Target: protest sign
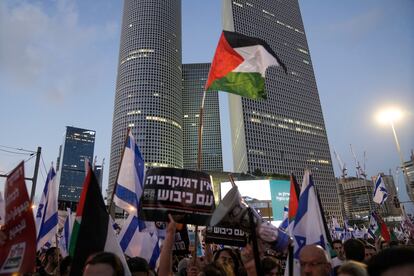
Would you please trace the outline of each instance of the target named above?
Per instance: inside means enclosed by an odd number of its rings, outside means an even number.
[[[31,205],[25,183],[24,170],[24,164],[22,161],[8,176],[5,185],[5,224],[3,230],[7,238],[5,243],[0,250],[0,275],[5,275],[21,273],[20,274],[34,272],[36,255],[36,230]]]
[[[226,245],[233,246],[242,247],[246,246],[247,242],[247,236],[243,230],[235,228],[229,227],[224,227],[216,226],[212,227],[208,226],[206,230],[206,243],[210,243]]]
[[[210,176],[204,172],[170,168],[154,168],[147,171],[144,184],[144,188],[140,202],[141,205],[140,218],[149,221],[168,221],[168,214],[172,215],[175,221],[179,223],[199,225],[207,225],[215,208],[214,197]]]
[[[189,248],[190,243],[189,239],[188,230],[187,226],[184,224],[177,224],[176,232],[175,237],[175,242],[173,248],[173,254],[179,256],[185,255],[190,253]]]

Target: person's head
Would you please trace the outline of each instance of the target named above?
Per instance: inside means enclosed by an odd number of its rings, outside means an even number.
[[[359,262],[363,262],[363,261],[365,257],[365,248],[364,243],[357,239],[348,239],[343,244],[345,256],[346,260],[353,260]]]
[[[180,275],[185,275],[188,264],[191,261],[187,258],[184,258],[180,260],[177,267],[178,273]]]
[[[55,268],[58,266],[59,260],[61,258],[60,251],[57,247],[50,247],[45,253],[45,266],[49,266]]]
[[[130,271],[133,276],[145,276],[149,275],[150,271],[150,268],[148,263],[144,258],[138,257],[134,257],[127,260],[127,264]]]
[[[344,259],[344,252],[342,242],[341,240],[334,240],[332,243],[333,250],[334,250],[338,258],[342,260]]]
[[[367,266],[364,264],[359,262],[353,261],[348,261],[339,267],[337,274],[339,276],[368,276],[367,269],[366,271]]]
[[[368,261],[368,272],[370,276],[374,275],[377,276],[409,276],[414,275],[414,248],[410,247],[394,247],[386,249],[380,251]]]
[[[369,244],[366,244],[365,247],[365,255],[364,262],[370,261],[369,260],[370,258],[376,254],[376,249],[373,245]]]
[[[66,257],[62,259],[59,265],[59,269],[60,273],[61,276],[66,276],[70,275],[70,269],[72,261],[72,258],[70,256],[66,256]]]
[[[267,276],[276,276],[281,271],[281,267],[277,261],[274,257],[266,256],[268,257],[264,257],[261,262],[264,275]]]
[[[221,265],[225,266],[224,267],[229,266],[234,270],[232,271],[237,272],[238,270],[238,265],[239,267],[238,261],[236,256],[231,249],[227,248],[225,248],[216,252],[214,256],[214,261]]]
[[[328,275],[330,274],[331,266],[329,259],[325,250],[321,246],[317,245],[306,245],[300,250],[299,256],[301,276],[311,276],[315,275],[319,276]]]
[[[83,273],[83,276],[124,276],[124,269],[121,261],[118,256],[112,253],[108,252],[102,252],[91,255],[86,262]]]
[[[198,275],[199,276],[227,276],[226,272],[221,265],[216,264],[214,263],[210,263],[212,264],[207,264]]]
[[[384,240],[381,240],[380,243],[380,249],[382,250],[388,248],[389,248],[389,243]]]

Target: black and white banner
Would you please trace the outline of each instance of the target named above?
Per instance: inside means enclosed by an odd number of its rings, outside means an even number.
[[[212,227],[206,227],[206,243],[212,243],[225,245],[242,247],[246,246],[247,242],[247,236],[243,230],[235,228],[223,227],[217,226]]]
[[[199,225],[208,225],[211,216],[215,208],[214,196],[211,182],[210,175],[199,171],[195,171],[172,168],[154,168],[147,171],[144,184],[144,188],[141,199],[141,208],[140,217],[145,220],[150,221],[168,221],[168,213],[171,214],[176,222],[181,223]]]

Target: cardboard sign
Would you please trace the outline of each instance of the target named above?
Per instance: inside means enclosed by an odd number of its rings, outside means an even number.
[[[176,232],[175,237],[175,241],[173,249],[173,254],[179,256],[185,255],[190,253],[189,248],[190,243],[189,238],[187,226],[182,224],[177,224]]]
[[[243,230],[235,228],[223,227],[218,226],[212,227],[208,226],[206,230],[206,243],[212,243],[233,246],[242,247],[246,246],[247,242],[247,235]]]
[[[6,208],[5,223],[3,230],[7,237],[6,243],[2,247],[0,251],[0,275],[18,273],[25,273],[34,272],[35,268],[36,244],[36,230],[31,205],[25,183],[24,176],[24,163],[22,162],[8,175],[5,186],[5,204]]]
[[[149,221],[168,221],[168,214],[171,214],[176,222],[185,224],[202,225],[207,225],[215,208],[214,197],[210,176],[203,172],[179,169],[171,168],[154,168],[147,171],[142,196],[140,201],[141,205],[140,218]]]

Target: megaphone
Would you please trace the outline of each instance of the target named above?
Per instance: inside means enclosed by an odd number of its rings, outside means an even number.
[[[254,208],[249,207],[249,206],[240,195],[237,185],[233,185],[233,186],[216,208],[210,220],[210,226],[215,226],[218,224],[225,227],[234,227],[239,228],[248,233],[252,234],[252,229],[254,229],[260,238],[271,246],[275,250],[280,251],[284,251],[288,246],[291,241],[288,234],[267,222],[260,216]],[[249,217],[249,209],[252,215],[252,223]],[[251,226],[253,222],[254,227]]]

